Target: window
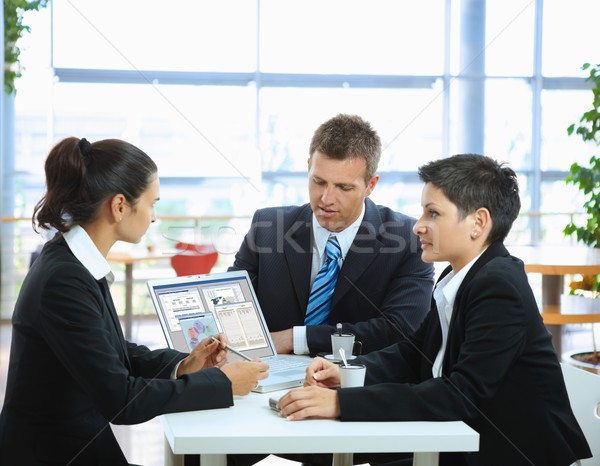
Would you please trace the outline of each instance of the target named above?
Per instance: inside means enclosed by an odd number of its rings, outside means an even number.
[[[159,0],[104,0],[100,2],[92,0],[54,0],[53,5],[53,66],[57,68],[142,71],[147,70],[186,71],[253,71],[256,66],[256,2],[243,0],[203,1],[193,0],[179,0],[173,4]]]
[[[139,145],[158,162],[163,192],[159,213],[248,215],[260,206],[307,202],[306,167],[308,144],[316,126],[339,112],[357,113],[369,120],[382,136],[384,148],[380,169],[381,180],[372,198],[413,215],[419,214],[420,187],[415,168],[432,159],[475,148],[493,157],[509,162],[519,173],[524,204],[515,241],[523,243],[560,239],[561,226],[579,205],[562,181],[572,161],[586,161],[592,150],[566,132],[566,127],[577,120],[591,97],[580,65],[595,58],[595,21],[600,9],[598,1],[546,2],[539,0],[508,0],[504,2],[432,0],[420,2],[333,0],[327,2],[286,0],[185,0],[168,6],[156,0],[117,1],[55,0],[51,8],[27,15],[32,31],[23,41],[24,77],[18,81],[15,103],[16,131],[13,182],[17,201],[5,207],[14,215],[28,217],[43,188],[43,162],[49,148],[62,137],[73,135],[90,138],[119,137]],[[481,75],[472,75],[466,56],[485,57]]]
[[[366,3],[361,0],[312,0],[300,1],[262,0],[260,4],[260,71],[270,73],[393,75],[440,75],[443,71],[444,34],[445,30],[444,19],[445,6],[443,0],[430,0],[423,2],[400,2],[396,0],[373,0]]]

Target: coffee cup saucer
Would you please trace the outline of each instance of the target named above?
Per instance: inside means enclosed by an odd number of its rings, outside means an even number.
[[[337,357],[333,357],[335,356],[332,354],[322,354],[318,355],[321,356],[326,359],[335,362],[341,362],[341,358]],[[354,355],[350,355],[345,358],[349,361],[354,359],[358,356]]]

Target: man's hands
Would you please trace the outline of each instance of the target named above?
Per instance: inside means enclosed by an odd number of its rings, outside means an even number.
[[[278,354],[286,354],[293,353],[294,348],[293,343],[293,328],[275,332],[271,332],[271,336]]]

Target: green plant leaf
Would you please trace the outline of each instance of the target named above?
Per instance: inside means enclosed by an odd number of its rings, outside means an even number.
[[[587,166],[574,163],[570,166],[569,172],[565,179],[565,183],[575,185],[586,197],[583,207],[587,216],[583,225],[578,225],[571,221],[563,229],[564,235],[575,237],[577,241],[595,248],[600,247],[600,157],[592,155]],[[578,123],[574,123],[568,126],[567,131],[569,136],[576,134],[584,141],[593,141],[600,146],[600,64],[594,65],[586,62],[580,69],[589,71],[588,81],[593,83],[592,93],[593,97],[591,107],[582,114]]]

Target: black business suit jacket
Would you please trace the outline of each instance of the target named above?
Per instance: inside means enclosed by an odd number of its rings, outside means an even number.
[[[71,252],[61,235],[47,244],[25,278],[13,315],[13,330],[6,393],[0,420],[0,465],[31,466],[52,464],[89,465],[117,465],[128,464],[112,433],[109,423],[132,424],[144,422],[160,414],[183,411],[231,406],[233,402],[230,381],[219,369],[209,369],[174,380],[168,379],[176,364],[187,355],[171,350],[152,350],[125,341],[105,277],[97,281]]]
[[[401,420],[464,421],[480,433],[480,449],[478,453],[447,455],[444,464],[493,466],[524,465],[567,466],[577,459],[590,457],[590,450],[571,410],[559,362],[551,343],[551,338],[544,326],[521,261],[511,256],[502,244],[494,243],[485,251],[468,272],[456,295],[443,362],[443,378],[432,378],[432,364],[441,346],[441,332],[438,314],[432,299],[432,309],[423,324],[410,340],[360,358],[367,365],[366,388],[339,390],[342,421],[371,420]]]
[[[377,206],[367,198],[363,221],[343,262],[332,298],[331,312],[327,324],[307,327],[307,339],[311,354],[327,351],[331,352],[330,336],[338,322],[342,322],[344,331],[354,333],[361,344],[364,353],[390,345],[418,327],[428,310],[433,282],[433,267],[421,260],[420,243],[412,231],[414,219],[381,206]],[[232,270],[247,269],[252,280],[269,329],[273,332],[303,325],[309,296],[313,241],[312,228],[313,215],[310,204],[300,206],[278,207],[258,210],[254,215],[251,226],[236,256]]]

